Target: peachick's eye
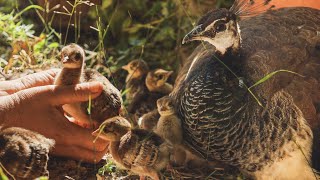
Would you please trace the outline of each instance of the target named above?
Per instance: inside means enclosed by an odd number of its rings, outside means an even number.
[[[82,53],[78,52],[75,54],[75,58],[76,60],[80,60],[81,56],[81,54]]]
[[[215,29],[216,29],[216,32],[220,32],[226,30],[226,25],[224,24],[220,24],[218,25],[217,25]]]
[[[137,63],[132,63],[130,68],[132,69],[137,66]]]
[[[164,76],[162,75],[158,75],[158,79],[163,79]]]

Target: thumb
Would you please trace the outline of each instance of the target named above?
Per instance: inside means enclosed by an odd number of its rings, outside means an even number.
[[[90,95],[92,99],[95,98],[100,95],[103,89],[102,83],[98,82],[90,82],[88,83],[84,83],[71,86],[54,86],[52,91],[43,94],[46,98],[46,95],[48,100],[51,105],[58,105],[69,104],[77,102],[89,101]]]

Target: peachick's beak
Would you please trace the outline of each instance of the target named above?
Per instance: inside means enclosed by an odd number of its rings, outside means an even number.
[[[69,56],[64,56],[62,60],[62,63],[66,63],[69,59]]]
[[[199,36],[202,31],[203,31],[202,26],[203,25],[199,25],[197,26],[193,29],[183,38],[182,43],[183,44],[185,44],[194,40],[195,37]]]
[[[127,70],[128,72],[129,66],[130,65],[125,65],[121,67],[123,68],[121,69]]]
[[[168,71],[167,76],[169,77],[172,73],[173,75],[173,71]]]

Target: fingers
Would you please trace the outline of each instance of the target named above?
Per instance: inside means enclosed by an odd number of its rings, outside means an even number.
[[[37,104],[48,104],[56,106],[57,105],[70,104],[78,102],[88,101],[90,97],[93,99],[100,95],[103,88],[101,83],[97,82],[92,82],[88,83],[84,83],[75,85],[67,86],[59,86],[51,85],[35,87],[20,91],[10,96],[17,96],[14,98],[21,102],[26,99],[35,100]]]
[[[52,152],[54,155],[63,156],[92,163],[96,163],[100,161],[104,154],[108,151],[108,147],[109,143],[108,141],[100,140],[94,141],[95,136],[94,138],[91,134],[92,130],[85,129],[68,121],[63,121],[65,124],[59,132],[60,132],[58,136],[54,138],[56,142],[56,145]]]
[[[80,160],[91,163],[98,163],[106,153],[108,150],[108,146],[106,146],[104,150],[100,151],[98,151],[91,149],[87,149],[82,147],[72,146],[68,146],[61,144],[62,145],[58,144],[52,149],[52,152],[51,152],[53,155],[62,156],[78,160]]]
[[[95,137],[91,134],[93,130],[86,129],[79,126],[70,122],[57,110],[52,115],[57,117],[49,120],[55,121],[55,125],[52,125],[52,128],[46,131],[48,133],[53,135],[46,135],[55,140],[56,144],[53,150],[53,154],[61,156],[69,157],[74,159],[81,160],[88,162],[94,163],[99,161],[107,151],[109,143],[108,141],[100,140],[94,141]]]
[[[101,91],[102,92],[103,88],[102,84],[98,82],[91,82],[89,83],[85,83],[79,84],[72,86],[57,86],[52,89],[52,91],[49,91],[48,94],[44,94],[45,97],[46,95],[48,99],[52,105],[57,105],[70,104],[78,102],[88,101],[90,97],[92,99],[93,99],[100,95]]]
[[[60,121],[66,123],[60,128],[59,135],[54,138],[56,142],[56,146],[53,150],[53,154],[61,156],[69,157],[75,159],[93,163],[99,162],[99,161],[107,151],[108,149],[109,142],[100,139],[95,141],[95,137],[92,136],[92,130],[85,129],[68,121]]]
[[[94,130],[87,129],[75,124],[71,122],[67,122],[67,124],[65,127],[66,129],[62,131],[65,131],[66,132],[63,137],[57,137],[56,140],[57,142],[64,142],[64,140],[66,144],[77,146],[90,149],[94,149],[98,151],[103,151],[108,143],[109,142],[102,139],[96,139],[96,137],[92,135],[92,133]]]
[[[54,80],[54,78],[59,71],[58,69],[51,69],[46,71],[45,71],[28,75],[24,77],[14,80],[1,82],[0,85],[0,90],[3,91],[7,92],[8,94],[12,94],[19,91],[33,87],[39,86],[43,86],[53,84]]]
[[[52,114],[55,118],[49,120],[50,122],[54,121],[50,129],[46,130],[46,133],[50,133],[47,136],[55,140],[56,144],[53,150],[53,154],[61,156],[69,157],[74,159],[81,160],[88,162],[98,162],[106,152],[108,148],[109,143],[108,141],[100,140],[94,141],[95,137],[91,134],[93,130],[83,128],[73,123],[68,121],[60,111],[56,110]]]

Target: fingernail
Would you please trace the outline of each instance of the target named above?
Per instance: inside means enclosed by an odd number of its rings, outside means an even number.
[[[100,93],[103,89],[102,83],[98,82],[89,82],[88,84],[90,92],[93,93]]]

